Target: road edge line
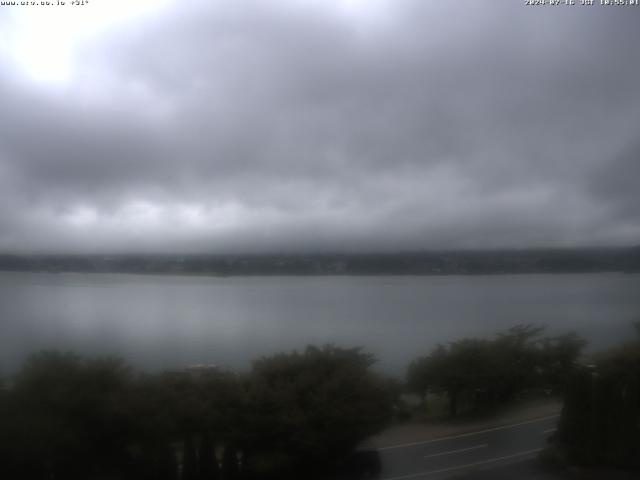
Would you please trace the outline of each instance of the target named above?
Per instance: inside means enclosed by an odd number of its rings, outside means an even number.
[[[377,448],[378,451],[383,451],[395,449],[421,445],[458,438],[462,438],[505,429],[513,428],[524,425],[538,422],[554,418],[560,417],[560,413],[556,414],[511,424],[493,427],[477,431],[451,435],[428,440],[399,444]]]

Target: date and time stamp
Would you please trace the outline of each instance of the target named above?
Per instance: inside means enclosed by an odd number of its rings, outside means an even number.
[[[640,0],[522,0],[522,5],[527,6],[584,6],[588,7],[599,6],[640,6]],[[0,6],[44,7],[59,6],[57,7],[74,6],[88,6],[100,0],[5,0],[0,0]]]
[[[523,0],[525,6],[584,6],[588,7],[599,6],[640,6],[640,0]]]
[[[33,7],[51,7],[56,6],[60,7],[71,6],[87,6],[94,2],[91,0],[5,0],[0,1],[0,6]]]

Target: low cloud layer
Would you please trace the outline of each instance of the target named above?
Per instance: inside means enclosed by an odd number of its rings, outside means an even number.
[[[636,244],[640,242],[638,113],[640,109],[640,7],[527,7],[512,1],[268,1],[147,2],[147,9],[87,28],[101,2],[73,13],[79,17],[39,30],[37,12],[2,6],[0,23],[0,250],[26,252],[227,251],[375,250]],[[27,39],[37,46],[26,50]]]

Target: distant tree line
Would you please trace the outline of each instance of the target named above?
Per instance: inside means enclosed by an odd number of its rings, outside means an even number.
[[[171,480],[301,478],[312,478],[345,466],[350,454],[361,440],[381,429],[392,417],[393,394],[386,380],[370,371],[373,357],[359,349],[309,347],[302,353],[281,354],[256,361],[250,372],[241,375],[212,368],[140,375],[116,359],[87,359],[68,353],[44,352],[31,356],[18,374],[0,389],[0,468],[2,478],[83,480],[100,479]]]
[[[640,246],[629,248],[520,249],[514,250],[421,251],[415,252],[352,254],[340,253],[279,255],[275,254],[217,255],[198,254],[177,255],[130,254],[126,255],[34,255],[0,254],[0,270],[9,271],[66,272],[104,272],[168,274],[237,275],[428,275],[461,274],[546,273],[572,272],[581,273],[614,271],[625,272],[640,272]]]
[[[490,339],[466,338],[444,345],[439,345],[429,354],[419,358],[409,365],[407,375],[407,384],[410,390],[419,395],[427,408],[428,393],[444,394],[448,398],[450,416],[456,416],[463,410],[481,411],[508,403],[518,394],[528,389],[538,389],[561,392],[586,343],[583,339],[573,333],[556,336],[542,336],[543,328],[530,325],[518,325]]]

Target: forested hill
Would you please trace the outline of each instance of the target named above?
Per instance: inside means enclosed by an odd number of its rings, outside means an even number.
[[[551,249],[525,250],[455,251],[437,251],[402,253],[366,254],[196,255],[30,255],[0,254],[0,270],[7,271],[132,273],[165,274],[244,275],[429,275],[462,274],[549,273],[640,272],[640,247],[627,248]]]

